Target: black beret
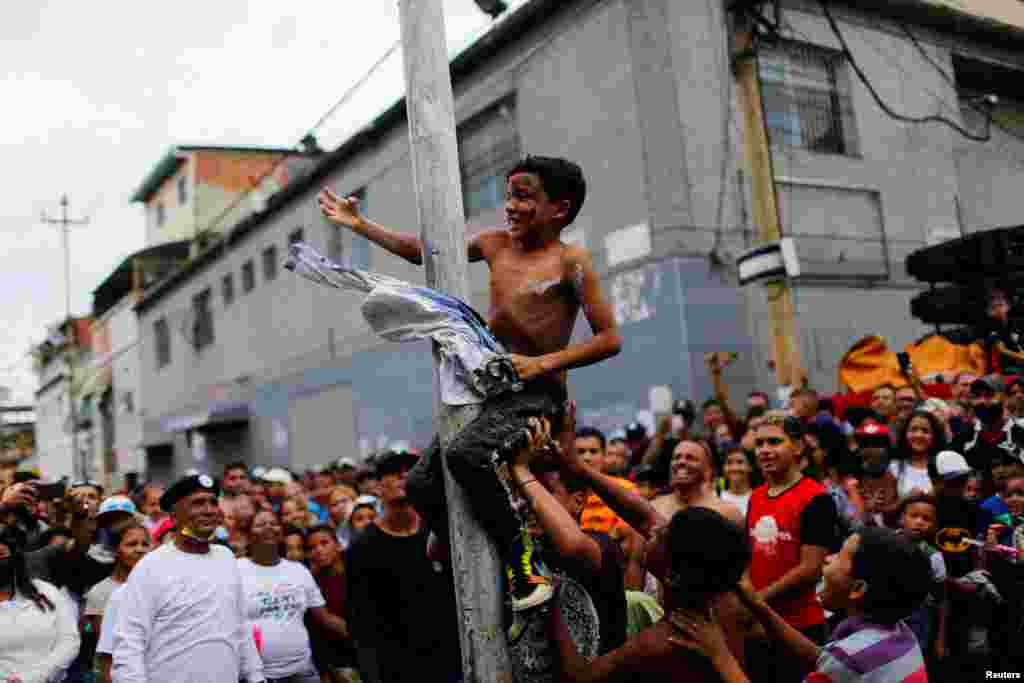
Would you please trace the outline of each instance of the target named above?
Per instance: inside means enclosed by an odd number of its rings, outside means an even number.
[[[390,450],[378,456],[375,465],[375,469],[378,476],[382,476],[386,474],[392,474],[400,472],[403,467],[410,468],[414,466],[418,461],[418,456],[410,451],[400,450]]]
[[[160,498],[160,506],[163,511],[170,512],[178,501],[198,491],[208,491],[218,496],[220,495],[220,486],[216,479],[204,474],[184,477],[173,484]]]

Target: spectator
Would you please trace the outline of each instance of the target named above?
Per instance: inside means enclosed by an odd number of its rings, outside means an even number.
[[[650,501],[657,497],[662,486],[662,482],[658,476],[657,470],[652,465],[641,465],[633,469],[632,480],[635,485],[635,492],[646,500]]]
[[[1024,422],[1006,417],[995,383],[986,379],[977,379],[970,385],[970,399],[975,419],[964,427],[951,445],[951,449],[964,457],[971,468],[984,474],[986,479],[985,494],[994,493],[993,469],[1003,465],[1024,462]]]
[[[736,507],[718,498],[711,485],[714,475],[714,467],[715,459],[711,445],[702,439],[688,438],[677,445],[671,467],[670,492],[653,500],[651,505],[664,517],[669,520],[674,513],[691,506],[705,507],[714,510],[739,526],[743,526],[744,518]]]
[[[945,431],[941,422],[934,414],[923,410],[911,411],[895,450],[895,457],[890,464],[890,469],[897,482],[897,494],[902,498],[918,493],[931,493],[933,489],[932,481],[935,459],[938,453],[946,449]]]
[[[585,531],[592,531],[604,534],[610,534],[621,531],[627,525],[595,494],[590,493],[587,497],[580,521],[581,528]],[[575,441],[576,451],[584,462],[593,466],[604,473],[609,474],[605,452],[606,446],[605,435],[598,429],[591,427],[582,427],[577,430]],[[636,487],[633,482],[616,475],[615,479],[619,485],[631,490]]]
[[[358,495],[355,490],[346,485],[338,485],[332,491],[328,500],[329,522],[335,528],[337,540],[341,545],[343,551],[347,549],[351,540],[348,522]]]
[[[141,505],[139,508],[145,517],[144,525],[151,535],[169,515],[160,510],[159,501],[164,492],[164,488],[158,484],[150,484],[144,486],[141,497]]]
[[[951,400],[963,402],[969,400],[970,392],[970,388],[973,383],[979,377],[975,374],[967,371],[960,371],[955,377],[951,389]]]
[[[897,418],[896,391],[895,387],[890,384],[886,384],[875,389],[872,395],[871,404],[871,408],[880,418],[884,425],[892,422]]]
[[[740,512],[745,521],[753,488],[754,467],[744,448],[738,444],[726,444],[724,451],[724,463],[725,487],[720,494],[722,500],[735,506]]]
[[[73,602],[53,585],[30,577],[25,562],[25,535],[13,526],[0,524],[0,606],[0,680],[32,683],[62,679],[65,671],[78,654],[80,641]]]
[[[218,503],[219,486],[206,474],[182,478],[166,491],[160,506],[171,514],[180,531],[171,543],[151,552],[135,567],[123,589],[112,642],[114,683],[142,683],[146,681],[187,680],[193,683],[239,681],[244,677],[250,683],[264,681],[262,664],[245,622],[245,599],[238,564],[229,550],[211,543],[221,515]]]
[[[989,292],[986,312],[987,326],[985,333],[985,341],[988,349],[990,362],[994,372],[1011,375],[1024,374],[1024,336],[1010,318],[1010,302],[1006,291],[994,289]]]
[[[625,477],[629,469],[628,450],[625,439],[625,432],[617,432],[612,434],[608,441],[605,453],[605,471],[613,476]]]
[[[624,580],[624,559],[621,552],[606,531],[582,528],[581,519],[592,495],[586,480],[581,477],[573,478],[556,471],[532,474],[529,466],[548,444],[550,424],[545,420],[532,425],[529,440],[512,459],[511,477],[536,515],[548,544],[541,547],[553,551],[540,553],[545,566],[560,570],[583,586],[593,602],[598,614],[601,632],[599,653],[603,654],[625,643],[627,619]],[[588,433],[586,429],[576,431],[575,444],[586,447],[595,437],[579,436]]]
[[[280,509],[280,516],[281,520],[285,525],[298,529],[305,529],[310,528],[318,523],[318,516],[314,514],[309,510],[305,497],[301,496],[294,496],[285,499],[281,504]]]
[[[71,530],[66,527],[51,527],[41,536],[41,543],[43,547],[51,546],[55,545],[67,549],[73,538]]]
[[[306,562],[305,540],[305,530],[289,526],[284,528],[282,536],[283,554],[286,559],[292,562],[303,564]]]
[[[815,596],[815,586],[820,577],[826,556],[836,544],[837,513],[831,497],[820,484],[802,475],[798,458],[804,427],[798,419],[773,411],[756,433],[757,459],[766,482],[752,493],[746,523],[752,540],[751,582],[759,600],[774,606],[783,619],[814,643],[823,644],[825,639],[825,615]],[[770,652],[756,651],[751,653],[753,670],[774,671],[777,681],[797,681],[805,672],[805,662],[784,648],[774,647]]]
[[[229,499],[222,499],[221,506],[224,513],[224,524],[232,537],[238,536],[247,539],[257,509],[249,495],[241,494]]]
[[[914,633],[923,652],[928,653],[934,650],[936,660],[944,659],[946,655],[945,635],[947,631],[946,591],[945,586],[947,572],[943,555],[932,543],[936,533],[937,504],[934,498],[926,494],[918,493],[903,500],[900,504],[901,526],[903,531],[928,557],[931,568],[931,589],[926,599],[907,620],[908,625]]]
[[[294,477],[286,470],[279,467],[270,468],[262,477],[262,482],[266,488],[266,494],[267,500],[273,512],[280,513],[282,503],[288,497],[287,490],[288,485],[294,483]]]
[[[314,660],[319,671],[328,678],[327,683],[355,683],[355,653],[346,619],[348,611],[346,568],[341,548],[331,527],[322,525],[312,528],[307,536],[307,552],[311,570],[326,602],[326,608],[331,616],[330,624],[310,621],[310,630]]]
[[[247,493],[249,482],[248,467],[243,461],[237,461],[226,465],[223,471],[222,490],[222,497],[225,499],[231,499]]]
[[[263,664],[263,671],[269,680],[291,683],[318,683],[319,677],[313,663],[310,638],[304,622],[307,615],[322,625],[336,624],[337,618],[327,612],[322,594],[309,571],[301,564],[281,558],[282,527],[273,512],[262,511],[254,517],[248,558],[238,560],[245,599],[245,610],[248,632],[254,639]]]
[[[310,503],[314,504],[318,508],[315,512],[311,504],[310,510],[314,512],[317,516],[316,524],[327,523],[330,521],[330,515],[331,495],[335,488],[334,478],[328,469],[323,469],[313,474],[310,497],[311,499]]]
[[[347,556],[348,595],[351,603],[350,627],[357,644],[360,672],[369,683],[415,681],[455,681],[461,669],[453,581],[450,571],[438,559],[436,566],[427,556],[427,530],[409,501],[405,488],[408,471],[417,458],[411,454],[391,452],[381,457],[376,467],[380,474],[384,513],[355,540]]]
[[[794,627],[772,609],[759,593],[741,584],[740,596],[771,636],[796,664],[795,669],[814,672],[805,679],[813,683],[829,681],[926,681],[925,661],[914,634],[902,621],[921,602],[928,588],[929,565],[925,557],[908,539],[892,531],[871,528],[848,537],[839,553],[830,557],[824,571],[824,586],[821,602],[829,610],[845,610],[851,615],[840,624],[824,648]],[[727,652],[717,624],[701,613],[687,612],[673,619],[683,632],[682,644],[708,654],[722,678],[734,683],[748,681]]]
[[[360,496],[356,501],[348,522],[348,536],[350,544],[366,529],[373,525],[378,516],[377,511],[380,502],[372,496]]]

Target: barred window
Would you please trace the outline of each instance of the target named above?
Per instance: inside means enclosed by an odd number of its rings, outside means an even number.
[[[505,193],[505,174],[520,160],[520,147],[516,119],[515,100],[510,97],[488,108],[460,125],[457,131],[459,154],[466,218],[471,218],[483,212],[503,206]]]
[[[289,234],[288,241],[288,245],[304,242],[304,231],[301,227],[294,230]]]
[[[193,297],[193,306],[195,315],[194,322],[194,345],[197,351],[201,350],[214,342],[214,325],[211,304],[212,293],[209,287]]]
[[[771,144],[799,148],[824,154],[858,156],[858,150],[849,77],[845,57],[840,52],[813,45],[786,41],[773,46],[764,47],[759,54],[764,110]]]
[[[171,343],[168,323],[165,318],[161,318],[154,322],[154,333],[156,353],[156,363],[158,369],[169,365],[171,358]]]
[[[268,282],[274,280],[277,274],[277,251],[276,246],[269,246],[264,249],[262,253],[263,269],[264,280]]]
[[[234,293],[233,274],[229,273],[222,276],[222,294],[225,307],[230,306],[234,299]]]
[[[253,290],[255,286],[255,277],[253,261],[250,259],[243,264],[242,269],[242,282],[243,292],[247,293]]]

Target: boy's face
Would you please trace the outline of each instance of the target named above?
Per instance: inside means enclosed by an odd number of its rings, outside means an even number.
[[[824,587],[818,598],[821,605],[826,609],[832,611],[838,611],[846,608],[862,597],[866,591],[866,586],[863,581],[853,579],[853,560],[859,549],[860,539],[859,534],[852,534],[845,542],[839,552],[826,558],[823,570]]]
[[[568,213],[569,201],[552,201],[545,191],[540,177],[531,173],[517,173],[508,178],[506,187],[505,208],[507,224],[512,238],[521,240],[526,238],[539,229],[564,226]]]
[[[1005,296],[1000,294],[996,294],[990,299],[987,310],[988,316],[993,319],[1002,322],[1008,321],[1009,308],[1009,303]]]
[[[603,472],[605,468],[604,450],[602,448],[600,440],[596,437],[577,437],[575,440],[575,449],[579,458],[584,464],[594,467]]]
[[[798,447],[780,426],[765,424],[758,428],[755,437],[756,456],[762,471],[767,478],[783,479],[797,463],[798,453]]]
[[[901,526],[905,532],[916,541],[927,538],[934,528],[936,517],[936,512],[933,506],[927,503],[914,503],[906,507],[902,515]]]

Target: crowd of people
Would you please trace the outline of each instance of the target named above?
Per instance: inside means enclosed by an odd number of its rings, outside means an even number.
[[[383,279],[374,310],[406,340],[442,334],[442,395],[478,397],[480,415],[442,447],[438,438],[421,452],[393,448],[357,463],[346,455],[313,472],[241,463],[112,494],[94,481],[54,482],[17,470],[0,482],[0,683],[190,681],[452,682],[463,680],[459,609],[452,560],[454,539],[449,535],[440,467],[443,460],[503,564],[507,614],[476,637],[505,637],[516,681],[530,681],[876,681],[913,683],[1019,677],[1021,656],[1012,643],[1024,626],[1024,386],[1021,338],[1009,321],[1007,297],[995,291],[989,301],[991,372],[921,379],[907,356],[901,356],[902,382],[875,387],[870,396],[822,395],[807,385],[777,399],[755,390],[737,407],[728,394],[729,353],[705,356],[714,392],[700,407],[680,399],[650,433],[636,422],[610,435],[577,422],[565,372],[615,356],[623,343],[587,252],[558,239],[582,207],[586,189],[580,167],[563,159],[528,157],[508,173],[505,229],[478,234],[467,245],[468,260],[486,260],[491,270],[492,315],[486,326],[466,305],[431,291]],[[357,202],[326,191],[318,198],[323,215],[412,263],[422,263],[423,244],[360,217]],[[459,372],[495,352],[517,392],[484,372]],[[594,335],[571,345],[571,332],[581,310]],[[337,272],[313,255],[303,265],[328,282]]]
[[[680,400],[651,435],[637,422],[609,435],[586,425],[551,435],[551,421],[537,420],[510,460],[509,481],[528,507],[533,550],[551,576],[571,576],[589,593],[600,622],[597,658],[582,659],[554,609],[549,642],[558,647],[562,680],[621,680],[647,672],[653,680],[801,680],[815,670],[835,680],[911,680],[925,669],[934,681],[972,671],[1017,671],[1013,639],[1024,627],[1024,574],[1018,557],[1024,549],[1024,425],[1011,408],[1024,398],[1024,379],[960,374],[944,385],[877,388],[866,405],[844,405],[804,387],[779,411],[763,392],[751,392],[739,411],[727,395],[725,355],[707,356],[717,392],[699,408]],[[421,458],[414,450],[388,450],[359,463],[346,457],[312,472],[232,463],[215,477],[193,473],[168,488],[157,482],[111,495],[93,481],[72,482],[62,492],[32,472],[10,472],[0,498],[0,681],[161,681],[160,668],[213,667],[222,656],[217,634],[238,628],[237,659],[220,677],[296,681],[458,681],[461,667],[454,583],[446,540],[430,530],[405,491],[409,473]],[[238,617],[224,624],[224,610]]]

